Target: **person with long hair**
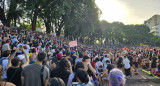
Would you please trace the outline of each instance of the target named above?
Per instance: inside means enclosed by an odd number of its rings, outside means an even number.
[[[64,58],[60,60],[59,66],[58,66],[51,71],[50,76],[51,78],[56,77],[61,78],[65,83],[67,86],[67,83],[69,76],[72,72],[72,66],[69,60],[65,58]],[[71,71],[68,71],[69,70]]]
[[[72,82],[77,82],[76,71],[80,68],[84,69],[84,66],[82,62],[77,62],[77,64],[76,64],[74,72],[70,74],[70,77],[69,75],[67,86],[72,86]]]
[[[92,84],[89,84],[89,79],[87,71],[86,71],[83,69],[79,69],[76,71],[76,75],[78,82],[77,86],[92,86]]]
[[[55,77],[51,79],[48,85],[49,86],[66,86],[64,82],[61,78],[60,78]]]

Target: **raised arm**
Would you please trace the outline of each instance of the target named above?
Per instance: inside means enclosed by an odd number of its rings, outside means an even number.
[[[92,72],[92,73],[96,74],[96,70],[90,65],[92,64],[89,64],[89,68]]]
[[[26,62],[22,65],[22,69],[23,68],[27,65],[29,64],[29,59],[24,49],[22,49],[22,50],[25,55]]]
[[[8,62],[6,70],[7,71],[10,66],[11,68],[11,62],[14,57],[19,49],[20,48],[16,48],[15,52],[13,53]]]

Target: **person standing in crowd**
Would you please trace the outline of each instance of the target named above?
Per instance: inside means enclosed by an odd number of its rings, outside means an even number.
[[[29,65],[23,68],[25,69],[22,70],[21,78],[22,82],[21,80],[22,83],[22,86],[47,86],[49,78],[50,78],[49,75],[49,69],[46,67],[42,65],[42,64],[46,57],[46,54],[43,52],[39,52],[38,55],[36,63],[34,64]],[[41,73],[43,77],[42,78],[41,80]]]
[[[130,62],[130,67],[131,65],[130,70],[130,77],[133,77],[132,72],[133,59],[132,55],[130,54],[132,53],[128,53],[128,58]]]
[[[78,82],[77,86],[93,86],[91,85],[93,84],[89,83],[89,79],[88,75],[86,71],[82,69],[78,69],[76,72],[76,75]]]
[[[61,53],[59,53],[55,56],[57,57],[57,61],[55,63],[58,68],[60,62],[63,57]]]
[[[157,59],[155,54],[153,54],[153,56],[151,60],[151,74],[152,74],[156,75],[156,71],[158,59]]]
[[[88,56],[84,56],[82,61],[84,65],[84,70],[86,71],[90,70],[90,71],[92,74],[96,74],[96,70],[91,66],[90,59]]]
[[[73,60],[70,56],[70,52],[66,52],[66,57],[64,58],[67,58],[70,62],[73,68]]]
[[[2,77],[3,75],[3,68],[0,64],[0,86],[17,86],[15,85],[14,84],[9,82],[3,81]]]
[[[125,54],[123,62],[125,71],[126,78],[130,78],[128,77],[130,74],[130,62],[126,55]]]
[[[77,51],[71,51],[71,58],[73,59],[73,63],[75,66],[75,60],[77,59],[76,52]]]
[[[110,58],[108,58],[109,56],[109,54],[105,54],[104,57],[103,61],[102,59],[103,66],[104,64],[103,68],[105,71],[107,67],[106,60],[109,60],[110,62]]]
[[[61,78],[60,78],[55,77],[51,79],[48,85],[49,86],[66,86],[64,82]]]
[[[77,64],[75,66],[75,71],[69,75],[68,82],[67,81],[67,86],[72,86],[72,82],[79,82],[77,81],[76,72],[79,68],[84,69],[84,66],[82,62],[77,62]]]
[[[3,52],[3,57],[1,57],[0,61],[0,65],[2,65],[3,69],[3,73],[4,73],[2,77],[3,79],[7,79],[6,70],[8,63],[8,59],[10,56],[10,51],[8,50]]]
[[[95,62],[96,66],[96,75],[100,74],[98,73],[103,73],[103,64],[97,56],[96,60],[96,64]]]
[[[62,79],[65,83],[67,86],[67,83],[69,76],[72,72],[72,66],[69,60],[65,58],[64,58],[60,60],[59,66],[55,68],[51,71],[50,76],[52,78],[57,77]],[[68,72],[68,70],[69,70],[69,71]]]
[[[101,73],[101,77],[103,77],[105,74],[107,78],[110,72],[114,67],[110,62],[109,60],[106,60],[107,68],[103,73],[102,75]]]
[[[16,42],[18,42],[17,36],[13,36],[15,37],[12,39],[11,38],[12,44],[12,45]]]
[[[75,60],[75,64],[77,64],[77,62],[82,62],[83,56],[84,56],[83,53],[80,52],[79,54],[79,58]]]
[[[133,57],[133,64],[135,68],[135,75],[138,75],[138,58],[135,54]]]
[[[19,49],[18,47],[10,58],[8,62],[7,69],[6,67],[7,75],[7,81],[10,82],[14,83],[16,86],[21,86],[21,76],[22,68],[23,68],[28,65],[29,61],[29,58],[28,58],[26,53],[24,49],[22,49],[22,51],[25,55],[26,62],[22,64],[23,63],[21,63],[19,58],[14,58],[14,57]]]
[[[109,80],[109,85],[112,86],[125,86],[125,82],[126,80],[124,75],[122,71],[118,69],[112,69],[109,74],[109,78],[108,76]]]
[[[117,66],[117,68],[123,71],[124,69],[123,70],[124,66],[123,63],[123,59],[120,55],[120,57],[118,57]]]

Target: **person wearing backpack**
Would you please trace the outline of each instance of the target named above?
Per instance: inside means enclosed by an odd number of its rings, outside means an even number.
[[[96,57],[96,75],[101,75],[103,72],[103,64],[98,57],[97,59]],[[101,84],[103,84],[103,78],[102,80],[102,78],[97,77],[98,81],[101,82],[102,82]]]
[[[98,57],[97,59],[96,57],[96,72],[97,76],[99,73],[103,73],[103,64]]]
[[[49,78],[50,78],[49,75],[50,75],[49,73],[49,69],[46,67],[42,65],[43,61],[45,61],[46,55],[46,53],[44,52],[39,52],[38,55],[37,59],[35,64],[31,64],[23,68],[21,75],[21,80],[22,86],[47,86]]]
[[[3,79],[7,79],[6,70],[8,62],[8,59],[10,55],[10,51],[9,50],[5,50],[7,51],[4,51],[2,56],[4,57],[1,57],[0,61],[0,65],[2,65],[4,74],[2,77]]]

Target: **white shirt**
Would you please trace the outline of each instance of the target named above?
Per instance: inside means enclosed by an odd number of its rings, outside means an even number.
[[[29,55],[30,46],[27,44],[22,45],[27,47],[27,49],[24,49],[27,55]]]
[[[55,49],[52,49],[51,52],[54,53],[55,53]]]
[[[125,69],[129,69],[130,67],[130,63],[129,65],[130,62],[128,58],[125,58],[123,61],[124,67]]]
[[[10,47],[8,43],[4,43],[6,44],[3,44],[2,48],[2,52],[7,51],[5,50],[10,50]]]
[[[75,60],[75,64],[77,64],[77,62],[81,62],[82,60],[82,58],[79,58]]]

